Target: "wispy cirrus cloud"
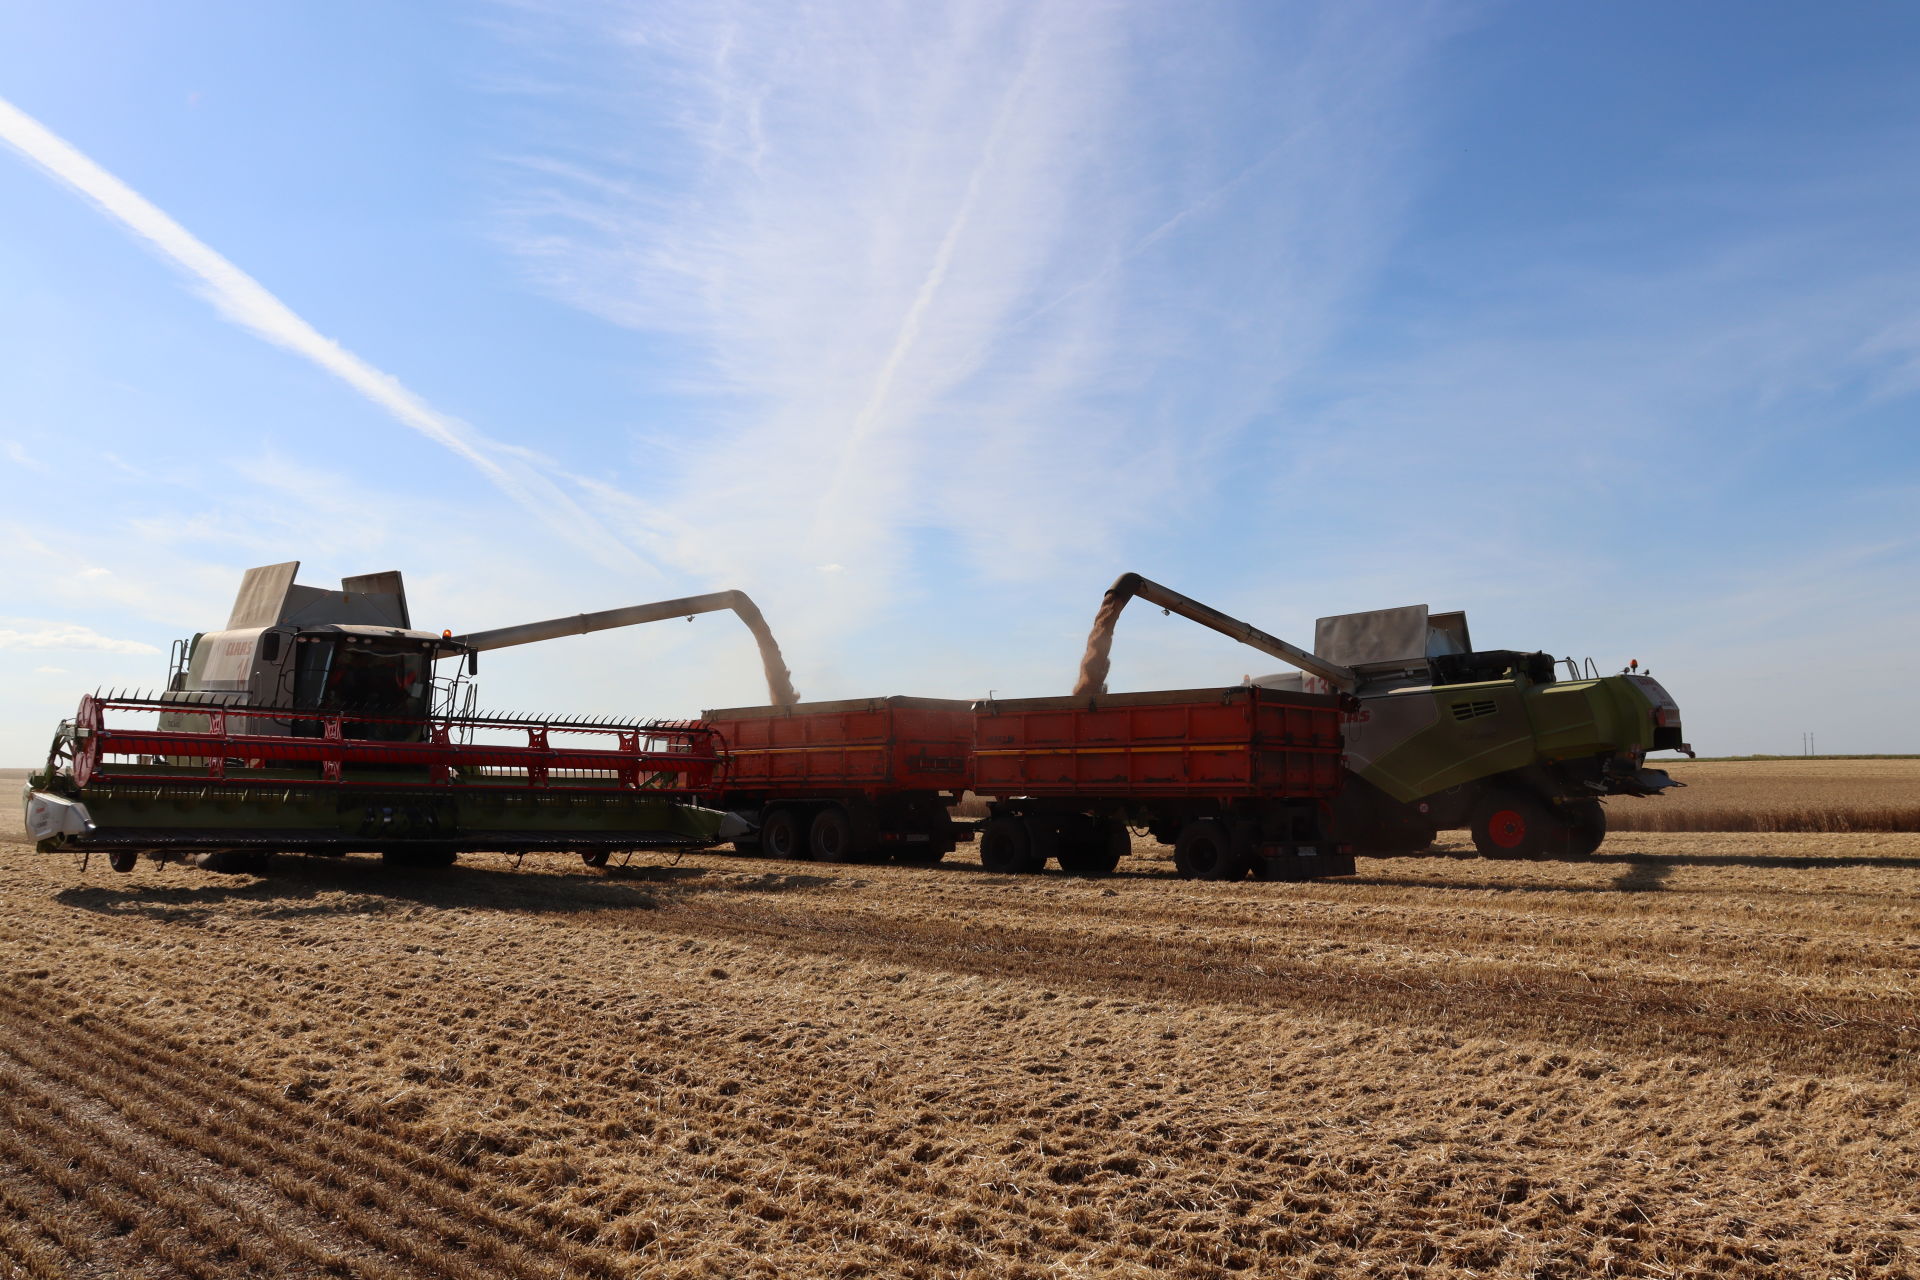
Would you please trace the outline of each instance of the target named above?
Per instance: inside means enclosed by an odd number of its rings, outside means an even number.
[[[0,628],[0,650],[63,651],[86,651],[125,654],[152,654],[160,652],[154,646],[138,641],[105,636],[85,625],[74,623],[29,624],[33,629]],[[58,668],[40,668],[45,673],[57,672]]]
[[[389,375],[322,334],[259,283],[125,183],[23,111],[0,98],[0,140],[96,206],[165,259],[198,280],[206,297],[229,319],[267,341],[300,355],[341,381],[406,426],[465,460],[517,505],[601,562],[632,569],[642,562],[612,537],[561,488],[529,462],[529,455],[488,440],[469,425],[438,410]]]
[[[1334,6],[1225,12],[1205,23],[1144,5],[954,2],[911,5],[605,5],[526,24],[576,79],[542,89],[569,125],[537,141],[508,202],[509,237],[547,288],[583,308],[661,338],[686,364],[669,392],[676,420],[633,443],[659,470],[655,482],[597,491],[599,510],[661,556],[710,575],[826,594],[842,616],[860,616],[935,543],[977,577],[1037,580],[1092,559],[1105,568],[1157,510],[1206,495],[1218,455],[1330,337],[1383,254],[1417,169],[1406,164],[1411,79],[1448,24],[1423,9]],[[583,104],[599,109],[598,128],[578,128]]]

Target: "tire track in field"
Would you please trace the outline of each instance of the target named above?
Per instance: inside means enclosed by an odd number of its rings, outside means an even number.
[[[161,1145],[161,1152],[131,1144],[111,1125],[91,1124],[102,1150],[87,1154],[108,1175],[146,1195],[154,1184],[115,1165],[104,1150],[136,1151],[155,1164],[183,1144],[226,1177],[257,1179],[289,1216],[346,1224],[324,1245],[296,1237],[291,1246],[320,1269],[372,1276],[495,1274],[537,1278],[624,1274],[611,1260],[513,1212],[496,1210],[420,1171],[447,1166],[424,1150],[329,1120],[311,1108],[295,1107],[241,1080],[223,1076],[216,1087],[203,1078],[219,1065],[187,1056],[178,1045],[129,1033],[92,1014],[81,1022],[89,1035],[84,1047],[43,1033],[64,1020],[48,1002],[15,991],[0,993],[0,1050],[27,1070],[0,1065],[0,1076],[37,1101],[39,1109],[85,1126],[89,1102],[110,1109]],[[195,1222],[196,1234],[213,1234],[224,1250],[247,1252],[213,1223]],[[208,1174],[200,1170],[167,1181],[207,1186]],[[396,1267],[384,1261],[383,1252],[414,1260],[418,1267]],[[257,1213],[227,1194],[228,1208],[243,1216]],[[182,1216],[192,1208],[176,1196],[167,1202]],[[74,1083],[111,1080],[105,1088]]]
[[[1879,1078],[1920,1080],[1920,1031],[1910,1011],[1877,999],[1782,991],[1772,1000],[1764,990],[1645,978],[1592,981],[1577,970],[1470,956],[1507,972],[1493,977],[1419,965],[1359,964],[1323,955],[1304,962],[1233,939],[1099,937],[1017,926],[971,927],[898,915],[877,916],[704,895],[679,899],[648,915],[646,929],[836,957],[1042,983],[1089,993],[1278,1009],[1303,1007],[1322,1015],[1451,1027],[1465,1034],[1517,1034],[1641,1052],[1680,1052],[1746,1061],[1762,1059],[1819,1073],[1846,1061]]]

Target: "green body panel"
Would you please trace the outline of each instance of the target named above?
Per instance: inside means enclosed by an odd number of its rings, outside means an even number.
[[[1633,684],[1623,677],[1605,677],[1600,679],[1545,685],[1528,690],[1525,698],[1541,757],[1548,760],[1567,759],[1639,749],[1643,752],[1652,748],[1651,704]]]
[[[584,848],[715,843],[726,815],[658,793],[591,791],[559,781],[544,789],[527,788],[523,780],[476,779],[453,788],[425,789],[412,778],[396,777],[389,786],[315,787],[311,772],[250,770],[250,776],[282,776],[286,787],[200,785],[131,781],[74,788],[69,778],[34,775],[29,787],[61,794],[84,803],[95,828],[92,835],[43,841],[42,851],[118,847],[193,848],[241,844],[344,851],[427,844],[464,849],[532,847]],[[160,765],[139,772],[180,776]]]
[[[1617,677],[1539,685],[1518,677],[1494,681],[1405,689],[1365,699],[1348,730],[1348,760],[1354,771],[1394,799],[1406,803],[1499,774],[1519,771],[1536,764],[1651,748],[1651,704],[1629,680]]]

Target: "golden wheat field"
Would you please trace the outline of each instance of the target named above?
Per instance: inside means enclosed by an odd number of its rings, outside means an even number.
[[[1863,831],[1920,831],[1920,757],[1832,758],[1655,762],[1685,786],[1643,803],[1616,801],[1609,805],[1609,822],[1617,830],[1731,830],[1834,832]]]
[[[604,874],[556,856],[472,859],[444,872],[393,873],[371,859],[285,860],[265,879],[144,865],[131,875],[0,845],[0,1256],[17,1276],[718,1277],[1903,1277],[1919,1274],[1920,834],[1629,833],[1588,864],[1490,862],[1459,856],[1365,861],[1356,880],[1300,885],[1186,883],[1149,844],[1111,880],[987,876],[963,853],[936,869],[773,863],[720,854],[645,859]]]

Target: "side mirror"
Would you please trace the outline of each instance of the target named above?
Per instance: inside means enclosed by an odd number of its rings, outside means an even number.
[[[478,654],[477,651],[470,651],[467,655],[466,668],[469,675],[477,675]]]

